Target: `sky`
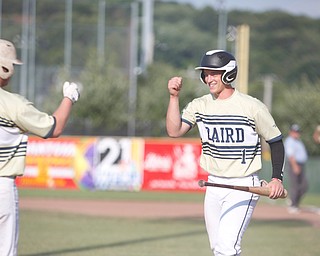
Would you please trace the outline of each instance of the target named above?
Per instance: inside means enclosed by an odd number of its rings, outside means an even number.
[[[211,6],[215,8],[219,7],[222,2],[225,9],[228,11],[235,9],[252,11],[255,12],[262,12],[270,10],[279,10],[287,12],[294,15],[304,15],[316,19],[320,19],[320,0],[168,0],[171,1],[183,3],[188,3],[200,8],[207,6]]]

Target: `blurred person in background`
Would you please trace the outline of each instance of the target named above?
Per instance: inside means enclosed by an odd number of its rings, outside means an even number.
[[[314,131],[313,135],[313,139],[315,143],[320,144],[320,125],[317,125]]]
[[[304,195],[307,191],[308,187],[308,183],[306,175],[306,163],[308,159],[308,154],[305,146],[303,142],[300,138],[301,134],[301,130],[299,124],[293,124],[290,128],[288,136],[285,140],[284,143],[287,161],[286,160],[287,171],[289,179],[289,198],[290,198],[288,211],[291,213],[298,213],[301,200]]]
[[[15,46],[9,41],[0,39],[0,256],[17,256],[19,229],[19,206],[18,191],[15,182],[15,177],[23,175],[25,166],[25,161],[27,150],[28,132],[45,139],[59,137],[62,133],[69,117],[73,105],[78,99],[80,95],[77,84],[73,83],[65,82],[63,86],[63,98],[60,104],[56,110],[52,115],[42,112],[35,108],[33,104],[20,95],[8,92],[2,88],[7,86],[14,72],[14,65],[22,65],[21,61],[17,59]]]

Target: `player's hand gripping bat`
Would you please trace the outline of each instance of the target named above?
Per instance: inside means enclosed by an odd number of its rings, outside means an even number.
[[[198,183],[200,187],[209,186],[225,188],[243,191],[254,193],[263,196],[269,196],[270,194],[270,188],[265,186],[256,187],[250,186],[240,186],[221,184],[209,182],[203,181],[205,180],[200,180]],[[280,198],[286,198],[288,194],[287,190],[285,188],[284,191]]]

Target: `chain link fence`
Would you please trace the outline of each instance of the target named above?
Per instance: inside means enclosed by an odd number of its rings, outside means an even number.
[[[14,0],[3,2],[1,21],[1,37],[13,41],[17,47],[19,56],[23,57],[24,65],[17,68],[9,89],[25,96],[39,108],[53,112],[62,96],[61,89],[64,79],[75,80],[84,86],[79,104],[76,104],[66,133],[72,135],[133,136],[166,136],[165,119],[168,97],[166,85],[170,76],[179,75],[184,77],[184,89],[181,99],[181,109],[189,100],[208,92],[200,82],[193,68],[178,70],[169,65],[158,63],[151,65],[145,73],[131,63],[132,45],[135,36],[137,47],[137,62],[141,61],[141,26],[134,30],[133,23],[141,24],[141,5],[138,6],[138,15],[133,12],[133,1],[91,1],[83,0],[71,1],[41,0]],[[305,142],[311,155],[320,154],[319,146],[312,141],[312,133],[316,125],[320,123],[319,113],[320,109],[319,97],[320,93],[320,82],[300,81],[294,85],[289,85],[271,74],[272,88],[270,95],[270,79],[249,79],[249,93],[263,101],[267,99],[271,112],[285,137],[291,124],[296,123],[302,127],[302,138]],[[134,100],[132,96],[132,79],[137,77],[137,82]],[[198,136],[196,129],[186,136]],[[259,67],[253,63],[249,65],[252,71]],[[134,133],[130,132],[130,123],[134,125]],[[257,31],[253,30],[251,35],[257,38]],[[269,53],[264,52],[266,59]],[[232,24],[234,18],[229,20]]]

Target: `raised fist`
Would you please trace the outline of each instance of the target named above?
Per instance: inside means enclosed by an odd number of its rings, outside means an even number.
[[[175,77],[171,78],[168,82],[168,89],[171,96],[178,96],[180,91],[182,87],[182,77]]]
[[[63,85],[63,96],[69,98],[72,102],[73,103],[77,102],[80,97],[80,95],[79,88],[77,84],[73,82],[69,83],[71,82],[65,81]]]

